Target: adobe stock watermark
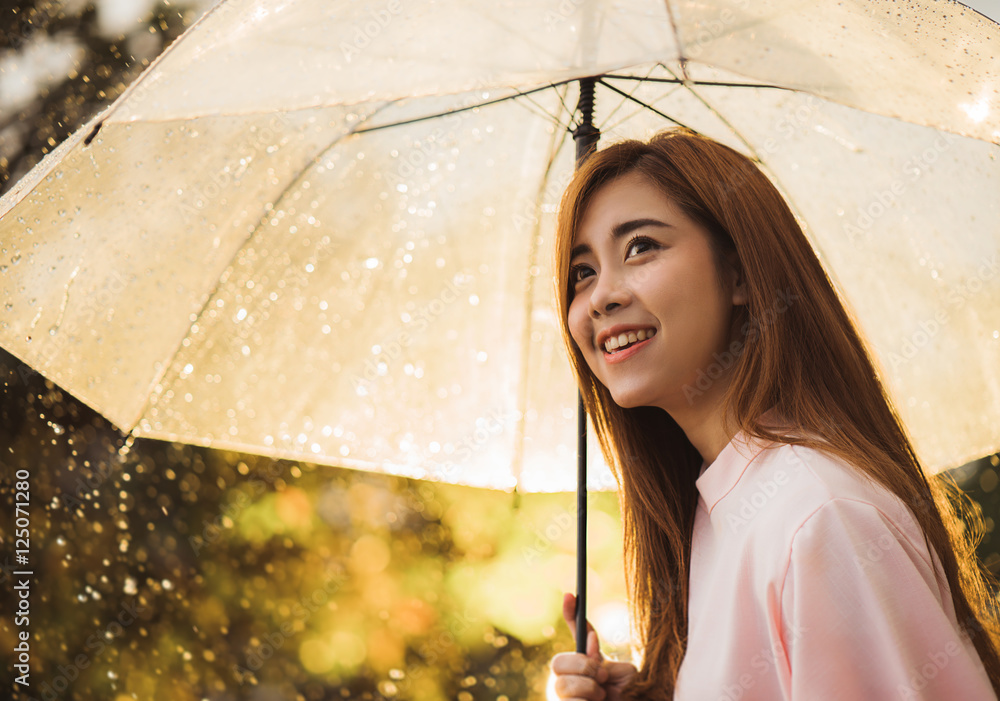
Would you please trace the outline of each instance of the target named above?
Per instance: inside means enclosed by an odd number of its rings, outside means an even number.
[[[345,60],[349,63],[364,51],[402,11],[402,0],[388,0],[383,7],[372,9],[364,19],[353,24],[351,42],[341,41],[339,47]]]
[[[233,528],[241,514],[266,492],[265,483],[272,486],[285,473],[280,461],[271,459],[264,469],[256,468],[247,482],[253,491],[252,497],[242,490],[235,490],[235,495],[224,504],[214,519],[204,520],[201,533],[189,536],[188,541],[194,554],[199,557],[203,548],[213,545],[221,538],[224,531]]]
[[[38,686],[39,697],[29,697],[30,701],[54,701],[70,688],[70,684],[80,676],[81,672],[90,666],[94,658],[98,657],[138,619],[138,614],[146,610],[137,600],[123,604],[115,619],[96,631],[85,639],[85,651],[80,653],[68,665],[56,665],[56,675]]]
[[[538,226],[543,213],[555,213],[557,205],[548,203],[558,203],[564,190],[572,179],[574,171],[568,169],[563,171],[556,177],[549,180],[543,190],[541,198],[543,202],[540,206],[535,199],[527,201],[522,209],[514,213],[512,220],[517,234],[522,234]]]
[[[776,301],[760,315],[744,323],[741,329],[743,338],[732,341],[728,349],[721,353],[713,352],[713,362],[706,368],[697,370],[695,384],[685,384],[682,391],[689,404],[693,404],[696,398],[702,395],[738,361],[747,343],[751,341],[763,330],[777,322],[778,317],[788,311],[799,297],[789,288],[776,291]]]
[[[805,100],[786,111],[772,121],[770,131],[777,133],[778,137],[769,137],[765,139],[758,150],[762,154],[772,155],[779,151],[796,132],[815,118],[815,114],[822,111],[824,100],[809,94]],[[726,180],[720,182],[720,193],[722,197],[741,190],[748,181],[759,179],[762,170],[752,162],[741,161],[736,169],[729,173]]]
[[[740,529],[747,526],[779,492],[781,488],[790,482],[790,477],[788,473],[779,469],[774,472],[770,479],[759,480],[755,485],[754,491],[740,498],[740,508],[735,513],[731,511],[726,515],[726,520],[732,533],[736,534]]]
[[[952,321],[948,308],[936,311],[933,317],[919,321],[917,329],[905,337],[898,349],[889,353],[887,357],[892,369],[896,370],[908,363],[940,333]],[[976,270],[976,275],[966,283],[950,287],[944,297],[951,310],[956,311],[964,307],[970,298],[981,291],[1000,271],[1000,261],[995,253],[991,259],[983,262]]]
[[[683,37],[684,44],[682,48],[683,57],[696,59],[700,57],[706,46],[726,34],[739,18],[731,8],[727,7],[714,19],[699,23],[693,35]],[[749,0],[737,0],[730,5],[740,9],[745,9],[749,4]]]
[[[749,659],[750,667],[753,671],[741,674],[732,684],[723,682],[721,692],[716,701],[741,701],[749,690],[753,688],[763,675],[767,674],[776,664],[778,658],[773,646],[763,646]],[[801,640],[806,629],[793,623],[789,625],[791,633],[785,645],[790,646]]]
[[[862,239],[868,237],[874,224],[894,206],[907,191],[908,185],[918,180],[960,137],[946,132],[940,132],[932,144],[919,153],[904,162],[901,169],[902,174],[893,180],[889,186],[876,192],[868,203],[857,207],[857,213],[853,221],[846,221],[842,227],[850,242],[856,244]]]
[[[898,698],[904,700],[927,698],[921,693],[951,662],[965,652],[955,640],[949,640],[942,648],[926,654],[926,660],[917,666],[910,668],[906,684],[900,683],[897,687]]]
[[[366,396],[372,384],[388,374],[390,366],[404,356],[406,349],[410,348],[414,342],[414,336],[426,333],[428,329],[442,317],[448,307],[463,297],[471,283],[471,279],[465,276],[457,276],[452,280],[447,281],[431,301],[427,303],[408,316],[403,326],[384,340],[372,346],[371,351],[372,357],[366,359],[362,370],[354,373],[351,381],[356,393],[360,396]],[[423,372],[417,367],[414,372]]]
[[[414,648],[423,665],[413,665],[407,670],[394,670],[390,672],[391,681],[386,691],[391,697],[410,698],[413,684],[421,679],[428,673],[428,669],[448,659],[452,648],[458,644],[459,636],[481,622],[479,618],[471,615],[465,610],[455,616],[443,630],[423,641],[420,645]]]
[[[862,552],[854,554],[853,560],[858,569],[863,571],[882,560],[891,550],[900,548],[897,539],[888,533],[884,533],[877,538],[867,541],[858,545]]]
[[[394,149],[390,155],[399,160],[395,170],[385,174],[385,181],[390,188],[400,193],[417,193],[421,184],[417,182],[416,177],[426,167],[433,167],[435,156],[439,154],[447,136],[455,132],[463,123],[476,113],[476,107],[485,100],[484,92],[489,91],[497,79],[492,74],[478,78],[474,86],[468,90],[468,95],[448,113],[435,118],[435,127],[431,133],[416,141],[403,154]]]
[[[91,494],[98,491],[106,481],[120,471],[120,464],[125,461],[125,455],[120,455],[117,460],[100,460],[92,464],[91,474],[85,476],[80,469],[76,471],[75,492],[63,491],[58,497],[60,505],[69,508],[82,511]]]
[[[267,661],[291,639],[297,634],[296,624],[305,622],[317,611],[328,604],[331,599],[343,586],[347,580],[346,574],[341,567],[330,567],[322,584],[314,589],[309,595],[301,597],[291,608],[290,616],[286,617],[276,629],[263,636],[257,643],[248,645],[244,656],[245,665],[233,664],[232,671],[240,685],[254,681],[254,673],[259,671]]]
[[[557,26],[565,22],[585,4],[587,0],[562,0],[554,10],[549,10],[545,13],[544,22],[549,28]]]
[[[507,411],[502,408],[495,408],[474,420],[475,429],[460,440],[452,457],[445,461],[431,463],[429,471],[429,478],[436,481],[453,482],[458,474],[472,457],[478,453],[496,437],[510,430],[521,417],[521,413],[517,411]]]
[[[543,528],[532,528],[535,538],[531,545],[522,546],[522,557],[526,565],[531,565],[569,531],[575,532],[576,519],[572,513],[562,510],[549,519]]]
[[[267,124],[261,127],[252,127],[246,142],[232,149],[235,155],[217,171],[208,176],[195,181],[191,186],[177,192],[186,196],[179,202],[179,208],[187,224],[191,224],[209,205],[229,189],[239,188],[243,176],[261,154],[277,152],[281,145],[281,134],[293,124],[288,115],[280,111],[272,115]]]
[[[43,344],[38,354],[44,367],[52,363],[64,348],[71,338],[76,337],[81,331],[93,328],[101,313],[113,308],[115,302],[126,289],[127,283],[119,271],[113,271],[102,283],[95,293],[86,297],[81,314],[64,321],[58,320],[48,331],[48,335],[53,339]],[[65,289],[64,306],[68,301],[71,288],[80,268],[76,268],[71,275]]]

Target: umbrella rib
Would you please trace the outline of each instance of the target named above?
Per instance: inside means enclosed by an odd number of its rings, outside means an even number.
[[[564,97],[564,93],[557,89],[554,91],[559,99],[562,106],[566,113],[570,114],[570,120],[572,123],[572,115],[574,114],[575,110],[569,107],[565,101]],[[564,87],[564,85],[560,85],[559,87]]]
[[[764,165],[757,151],[735,126],[729,120],[694,89],[694,85],[688,83],[685,86],[692,96],[721,121],[753,155],[753,159],[758,163]],[[673,73],[668,67],[664,66],[665,69],[673,75]]]
[[[628,99],[623,99],[604,119],[603,125],[607,125],[618,111],[630,100]],[[635,81],[635,84],[632,90],[629,94],[630,99],[634,94],[642,85],[642,81]],[[655,63],[650,69],[646,76],[647,79],[654,69],[656,69]],[[615,125],[616,126],[622,123],[628,119],[627,117]]]
[[[532,105],[537,108],[537,111],[532,111],[537,115],[541,116],[542,118],[552,122],[559,129],[569,129],[569,124],[564,125],[558,116],[550,114],[543,106],[539,104],[529,96],[525,96],[528,102]],[[555,91],[558,96],[558,90],[555,90]],[[560,100],[562,102],[561,97]]]
[[[678,27],[670,0],[664,0],[672,31],[674,36],[678,59],[685,79],[689,78],[686,70],[687,58],[685,57]]]
[[[625,97],[626,99],[631,101],[675,124],[696,133],[696,130],[658,110],[650,105],[619,89],[612,85],[608,84],[601,80],[601,84],[607,88]]]
[[[685,80],[681,78],[663,78],[647,77],[613,74],[602,74],[601,79],[609,78],[613,79],[674,84],[687,86],[694,84],[701,86],[770,89],[781,90],[795,92],[802,92],[793,88],[774,84],[748,83],[720,81],[703,81]],[[671,70],[664,65],[665,70]]]
[[[511,100],[571,83],[578,79],[574,78],[545,85],[525,91],[518,91],[514,94],[499,98],[442,112],[389,123],[356,129],[353,133],[357,134],[377,131],[394,127],[403,126],[443,117]]]
[[[528,395],[531,343],[521,343],[521,367],[525,370],[520,375],[518,394],[520,417],[518,421],[512,463],[512,472],[515,479],[515,490],[520,481],[524,458],[524,440],[528,403]],[[534,218],[533,233],[530,240],[529,263],[527,267],[524,321],[529,338],[532,322],[535,284],[539,276],[531,274],[531,270],[537,267],[540,250],[540,233],[543,219],[540,215]],[[560,152],[567,141],[565,137],[566,133],[555,130],[552,135],[553,142],[550,142],[549,157],[535,197],[536,211],[541,212],[540,204],[547,190],[548,181]]]
[[[190,334],[190,330],[179,340],[150,384],[146,395],[146,399],[139,412],[136,424],[132,426],[131,433],[139,425],[151,405],[153,397],[160,394],[154,390],[163,380],[177,355],[179,348]],[[308,163],[295,177],[290,179],[287,185],[273,200],[276,206],[304,176],[309,170],[310,165],[317,163],[330,149],[358,132],[357,126],[336,137],[313,156]],[[239,249],[227,265],[227,270],[243,248],[258,232],[269,216],[266,211],[260,218],[252,230],[242,242]],[[221,281],[225,275],[224,270],[212,290],[207,295],[205,301],[191,325],[197,324],[200,320],[217,292]],[[374,109],[367,119],[371,119],[381,111],[392,105],[396,101],[389,101]]]

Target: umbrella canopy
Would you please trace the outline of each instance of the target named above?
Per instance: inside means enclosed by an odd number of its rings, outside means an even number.
[[[394,0],[377,7],[341,2],[223,1],[169,48],[119,100],[52,153],[1,200],[3,346],[133,434],[480,486],[546,491],[573,488],[577,404],[551,299],[550,240],[557,201],[574,168],[571,128],[579,77],[599,76],[595,119],[605,138],[648,135],[675,122],[691,127],[756,158],[788,198],[881,361],[887,382],[926,465],[939,470],[994,450],[1000,411],[1000,293],[998,191],[999,26],[954,2],[765,2],[441,2],[418,8]],[[610,485],[607,469],[590,471],[593,486]]]

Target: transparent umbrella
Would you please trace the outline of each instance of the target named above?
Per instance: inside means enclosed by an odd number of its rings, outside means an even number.
[[[0,201],[2,346],[134,435],[493,488],[547,491],[573,488],[577,426],[575,390],[557,333],[548,256],[555,210],[576,159],[569,132],[578,127],[579,78],[595,79],[595,122],[604,139],[641,136],[681,123],[756,158],[789,199],[826,267],[866,333],[925,466],[941,470],[994,450],[1000,409],[1000,306],[997,128],[1000,26],[955,2],[663,2],[447,1],[428,5],[224,0],[181,37],[111,106],[53,152]],[[607,469],[594,462],[592,486],[611,486]]]

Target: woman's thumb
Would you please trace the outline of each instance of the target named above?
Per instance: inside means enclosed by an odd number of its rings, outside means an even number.
[[[588,633],[586,651],[587,656],[598,661],[603,661],[603,656],[600,651],[599,641],[596,632],[591,628]]]
[[[576,635],[576,618],[575,614],[576,604],[576,598],[574,594],[566,593],[564,594],[563,607],[563,616],[567,623],[574,638]]]
[[[563,614],[573,637],[575,640],[577,631],[576,620],[576,596],[570,593],[565,593],[563,603]],[[588,620],[587,625],[588,634],[586,648],[588,656],[601,661],[603,658],[600,652],[599,643],[596,632]]]

